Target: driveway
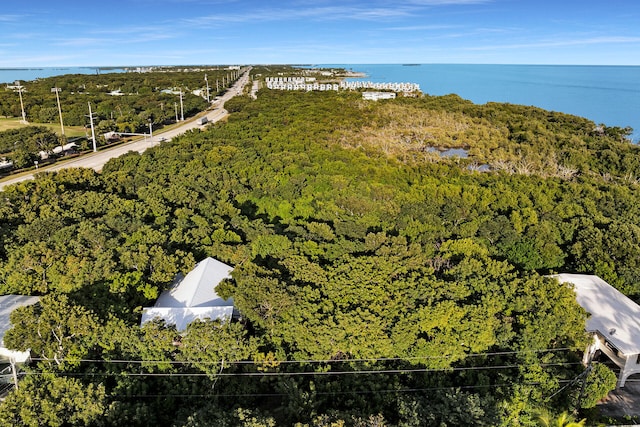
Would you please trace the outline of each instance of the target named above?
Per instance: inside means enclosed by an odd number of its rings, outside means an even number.
[[[598,408],[603,416],[621,418],[625,416],[640,417],[640,378],[633,377],[625,382],[625,387],[613,390],[609,395],[598,404]]]

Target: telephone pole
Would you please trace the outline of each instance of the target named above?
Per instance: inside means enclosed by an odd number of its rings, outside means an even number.
[[[26,116],[24,108],[22,93],[23,87],[22,85],[19,85],[18,89],[20,100],[22,115],[22,122],[23,124],[27,124]]]
[[[180,90],[180,99],[181,117],[181,121],[184,121],[184,114],[183,99],[182,90]]]
[[[10,363],[13,380],[14,385],[17,391],[18,387],[18,379],[17,372],[16,361],[14,357],[10,357]],[[37,163],[36,165],[36,170],[37,168]]]
[[[90,102],[88,103],[89,109],[89,115],[91,127],[92,136],[93,146],[93,151],[96,152],[97,152],[97,148],[95,134],[93,119]]]
[[[59,114],[61,129],[61,133],[63,137],[65,134],[63,120],[62,116],[61,107],[59,96],[60,88],[56,87],[52,88],[52,90],[55,90],[56,94],[58,110]]]
[[[207,75],[206,73],[204,79],[206,83],[206,88],[207,102],[210,102],[209,87],[208,82]]]

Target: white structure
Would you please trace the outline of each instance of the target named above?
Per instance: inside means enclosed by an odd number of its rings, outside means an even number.
[[[337,83],[319,83],[315,81],[315,78],[301,77],[267,77],[265,80],[267,88],[274,90],[317,91],[338,91],[341,86]]]
[[[52,149],[53,154],[60,154],[73,149],[77,148],[77,144],[73,142],[61,146],[57,146]],[[49,152],[44,151],[40,151],[39,154],[40,158],[43,160],[47,159],[49,156]]]
[[[277,90],[317,90],[321,91],[328,90],[350,90],[367,89],[386,90],[399,93],[401,92],[407,94],[420,91],[420,84],[404,82],[382,82],[360,81],[342,81],[339,83],[328,83],[324,84],[315,82],[315,78],[295,77],[266,77],[265,80],[267,88]]]
[[[295,77],[265,77],[266,87],[273,90],[287,90],[328,91],[330,90],[337,91],[341,89],[346,90],[371,89],[384,90],[407,94],[420,91],[420,86],[415,83],[374,82],[368,81],[342,81],[339,83],[319,83],[315,82],[315,78]]]
[[[640,306],[600,278],[594,275],[568,274],[560,274],[556,276],[559,282],[572,284],[576,294],[577,301],[590,315],[586,323],[586,330],[593,335],[593,341],[584,353],[583,361],[586,365],[592,360],[597,351],[604,353],[620,368],[617,387],[624,387],[626,381],[630,375],[640,373]]]
[[[9,160],[5,159],[7,158],[4,158],[0,159],[0,171],[5,169],[9,169],[13,168],[13,161]]]
[[[5,363],[11,362],[16,363],[24,363],[28,361],[30,357],[30,351],[16,351],[6,348],[3,340],[5,333],[11,328],[10,315],[16,308],[32,305],[39,301],[39,297],[35,296],[9,295],[0,296],[0,363],[4,362]]]
[[[373,100],[375,101],[385,99],[395,99],[396,97],[396,93],[394,92],[371,92],[367,91],[362,93],[362,98],[365,100]]]
[[[233,299],[225,300],[216,294],[215,288],[223,279],[230,278],[230,273],[233,268],[221,262],[209,257],[200,262],[183,278],[179,278],[170,289],[162,293],[153,307],[144,308],[142,316],[141,325],[156,318],[164,319],[167,324],[175,324],[178,331],[185,331],[188,324],[197,319],[201,320],[210,319],[230,320],[234,314]]]
[[[360,81],[341,81],[340,88],[349,90],[364,89],[377,89],[390,90],[396,92],[403,92],[407,93],[421,90],[419,84],[402,82],[403,83],[391,82],[382,82]]]

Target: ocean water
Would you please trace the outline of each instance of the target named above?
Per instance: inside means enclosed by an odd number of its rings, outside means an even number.
[[[366,77],[349,80],[366,80],[378,82],[411,82],[420,84],[422,92],[433,95],[442,95],[454,93],[477,104],[489,102],[506,102],[514,104],[531,105],[545,109],[585,117],[598,124],[602,123],[608,126],[632,127],[634,131],[631,137],[634,142],[640,142],[640,66],[576,66],[554,65],[489,65],[467,64],[421,64],[417,65],[383,64],[334,64],[318,66],[340,67],[366,73]]]
[[[83,67],[45,67],[37,68],[0,68],[0,83],[12,83],[17,80],[24,81],[34,80],[38,78],[43,78],[67,74],[94,74],[101,73],[124,72],[124,68]]]
[[[640,66],[578,66],[556,65],[494,65],[472,64],[419,64],[413,65],[391,64],[326,64],[319,67],[339,67],[366,73],[367,77],[349,80],[368,80],[378,82],[409,82],[418,83],[424,93],[435,95],[456,94],[475,103],[500,102],[535,106],[546,109],[585,117],[598,124],[602,123],[608,126],[632,127],[634,131],[631,137],[634,142],[640,142]],[[113,72],[124,72],[126,68],[74,67],[62,68],[45,67],[41,68],[10,68],[0,69],[0,82],[25,81],[65,74],[91,74]]]

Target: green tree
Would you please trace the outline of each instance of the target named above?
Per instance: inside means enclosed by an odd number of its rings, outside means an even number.
[[[47,366],[56,366],[63,369],[66,364],[73,366],[77,365],[79,360],[85,357],[94,346],[99,335],[99,321],[94,314],[85,308],[75,304],[65,295],[48,295],[42,297],[38,304],[20,308],[11,313],[12,328],[5,335],[4,340],[6,347],[23,351],[30,349],[37,357],[49,362]]]
[[[584,387],[579,392],[578,400],[581,408],[586,408],[586,409],[595,407],[598,402],[607,396],[610,392],[616,388],[617,380],[616,374],[604,364],[598,363],[593,365],[585,379]]]
[[[20,425],[33,427],[66,425],[73,426],[85,426],[96,425],[102,418],[105,408],[105,391],[104,386],[97,384],[86,385],[77,379],[46,373],[41,375],[30,374],[24,379],[20,381],[20,386],[9,394],[0,404],[0,424],[7,427]]]

